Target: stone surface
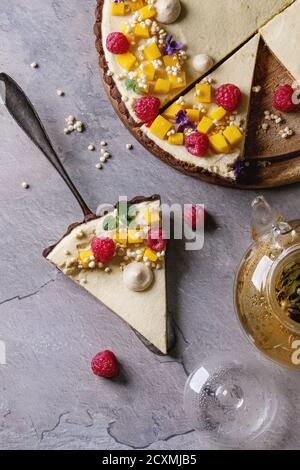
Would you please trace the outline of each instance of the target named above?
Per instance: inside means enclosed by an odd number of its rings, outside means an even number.
[[[169,307],[174,316],[178,340],[176,350],[168,357],[157,357],[146,349],[132,331],[105,308],[59,273],[42,258],[41,251],[62,234],[68,224],[82,218],[79,209],[60,177],[0,106],[1,145],[0,200],[1,253],[0,276],[0,340],[6,343],[7,365],[0,365],[0,448],[69,449],[200,449],[208,447],[190,427],[182,408],[182,392],[187,375],[205,356],[226,351],[243,352],[254,358],[255,352],[242,334],[233,311],[232,287],[236,267],[250,240],[249,227],[250,203],[256,192],[242,192],[210,186],[179,174],[150,155],[137,142],[130,153],[125,146],[134,140],[116,117],[101,87],[93,42],[94,0],[64,0],[13,0],[0,3],[0,70],[8,73],[21,85],[35,105],[63,162],[92,209],[96,209],[98,203],[115,201],[119,195],[149,194],[160,192],[165,202],[204,203],[215,219],[216,229],[206,233],[204,250],[197,252],[178,251],[179,245],[171,245],[168,272]],[[278,448],[299,448],[299,375],[276,367],[277,379],[284,381],[293,411],[289,433],[278,440]],[[100,380],[90,372],[89,363],[96,351],[111,348],[120,359],[124,370],[117,381]],[[300,189],[298,185],[266,192],[267,198],[290,218],[299,217]],[[63,135],[64,117],[73,114],[88,125],[85,134]],[[102,138],[107,140],[112,157],[101,172],[95,169]],[[96,144],[97,152],[88,152],[89,143]],[[21,181],[30,183],[30,190],[21,189]],[[36,70],[29,66],[34,60],[40,65]],[[64,98],[56,95],[57,88],[65,92]]]

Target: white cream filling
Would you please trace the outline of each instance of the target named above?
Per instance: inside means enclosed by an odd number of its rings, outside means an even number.
[[[128,289],[136,292],[140,292],[144,291],[150,287],[153,281],[153,274],[152,270],[141,262],[132,262],[125,267],[123,273],[123,279],[124,283]]]
[[[157,21],[161,22],[163,24],[169,24],[173,23],[179,18],[181,11],[181,5],[180,0],[156,0],[155,7],[156,7],[157,15]]]
[[[213,64],[213,59],[209,56],[206,54],[199,54],[195,56],[194,57],[192,63],[193,67],[199,74],[203,74],[211,68]]]
[[[292,5],[279,15],[277,16],[263,28],[261,29],[261,33],[266,43],[279,60],[289,71],[293,75],[295,79],[300,80],[300,1],[296,0],[294,4]]]

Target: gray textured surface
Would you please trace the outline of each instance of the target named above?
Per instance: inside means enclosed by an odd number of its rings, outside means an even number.
[[[178,344],[173,357],[159,358],[148,351],[127,326],[59,273],[41,257],[42,249],[63,233],[68,224],[82,218],[76,203],[59,177],[44,158],[0,106],[0,202],[0,254],[0,338],[7,344],[7,366],[0,366],[0,448],[71,448],[126,449],[130,447],[156,449],[199,449],[207,447],[191,429],[184,416],[182,408],[182,393],[187,373],[206,355],[233,350],[251,355],[255,354],[241,333],[233,312],[232,287],[236,266],[249,242],[249,206],[255,192],[241,192],[211,186],[181,175],[157,160],[136,143],[132,153],[125,150],[125,144],[134,140],[116,117],[100,85],[93,41],[94,0],[0,0],[0,69],[12,75],[32,99],[67,169],[93,209],[102,201],[115,201],[119,194],[136,195],[160,192],[165,202],[205,203],[219,225],[216,231],[207,233],[204,251],[189,254],[171,247],[169,270],[169,302],[177,324]],[[283,448],[299,448],[299,404],[299,375],[277,368],[277,378],[285,382],[294,412],[289,434],[278,445]],[[94,353],[105,348],[111,348],[118,356],[125,372],[118,382],[99,380],[90,372],[89,363]],[[291,217],[299,216],[299,186],[267,192],[268,199]],[[99,154],[86,151],[90,141],[98,144],[102,138],[107,140],[113,157],[101,173],[94,168]],[[71,113],[88,125],[85,134],[63,135],[64,118]],[[30,183],[31,189],[25,192],[19,185],[24,180]],[[56,97],[57,87],[66,92],[65,98]],[[37,61],[41,67],[33,71],[30,66],[31,61]]]

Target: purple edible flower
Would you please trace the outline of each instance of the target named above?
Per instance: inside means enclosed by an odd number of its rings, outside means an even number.
[[[240,158],[237,158],[234,164],[233,169],[234,174],[235,178],[237,178],[239,177],[242,170],[242,162]]]
[[[183,44],[177,42],[173,39],[172,35],[168,34],[166,37],[166,44],[165,53],[166,51],[167,55],[171,56],[175,53],[174,52],[181,50],[183,48]]]
[[[178,112],[176,116],[176,122],[178,125],[178,130],[179,132],[183,132],[188,128],[195,130],[196,128],[195,124],[189,120],[188,116],[186,111],[182,110]]]

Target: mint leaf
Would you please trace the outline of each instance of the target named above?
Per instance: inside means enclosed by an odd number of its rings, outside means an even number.
[[[141,94],[140,88],[135,80],[129,78],[125,80],[125,86],[128,91],[130,91],[130,90],[136,93],[137,94]]]
[[[118,222],[116,218],[110,215],[109,215],[104,219],[103,224],[104,231],[105,230],[114,230],[117,228],[118,224]]]

